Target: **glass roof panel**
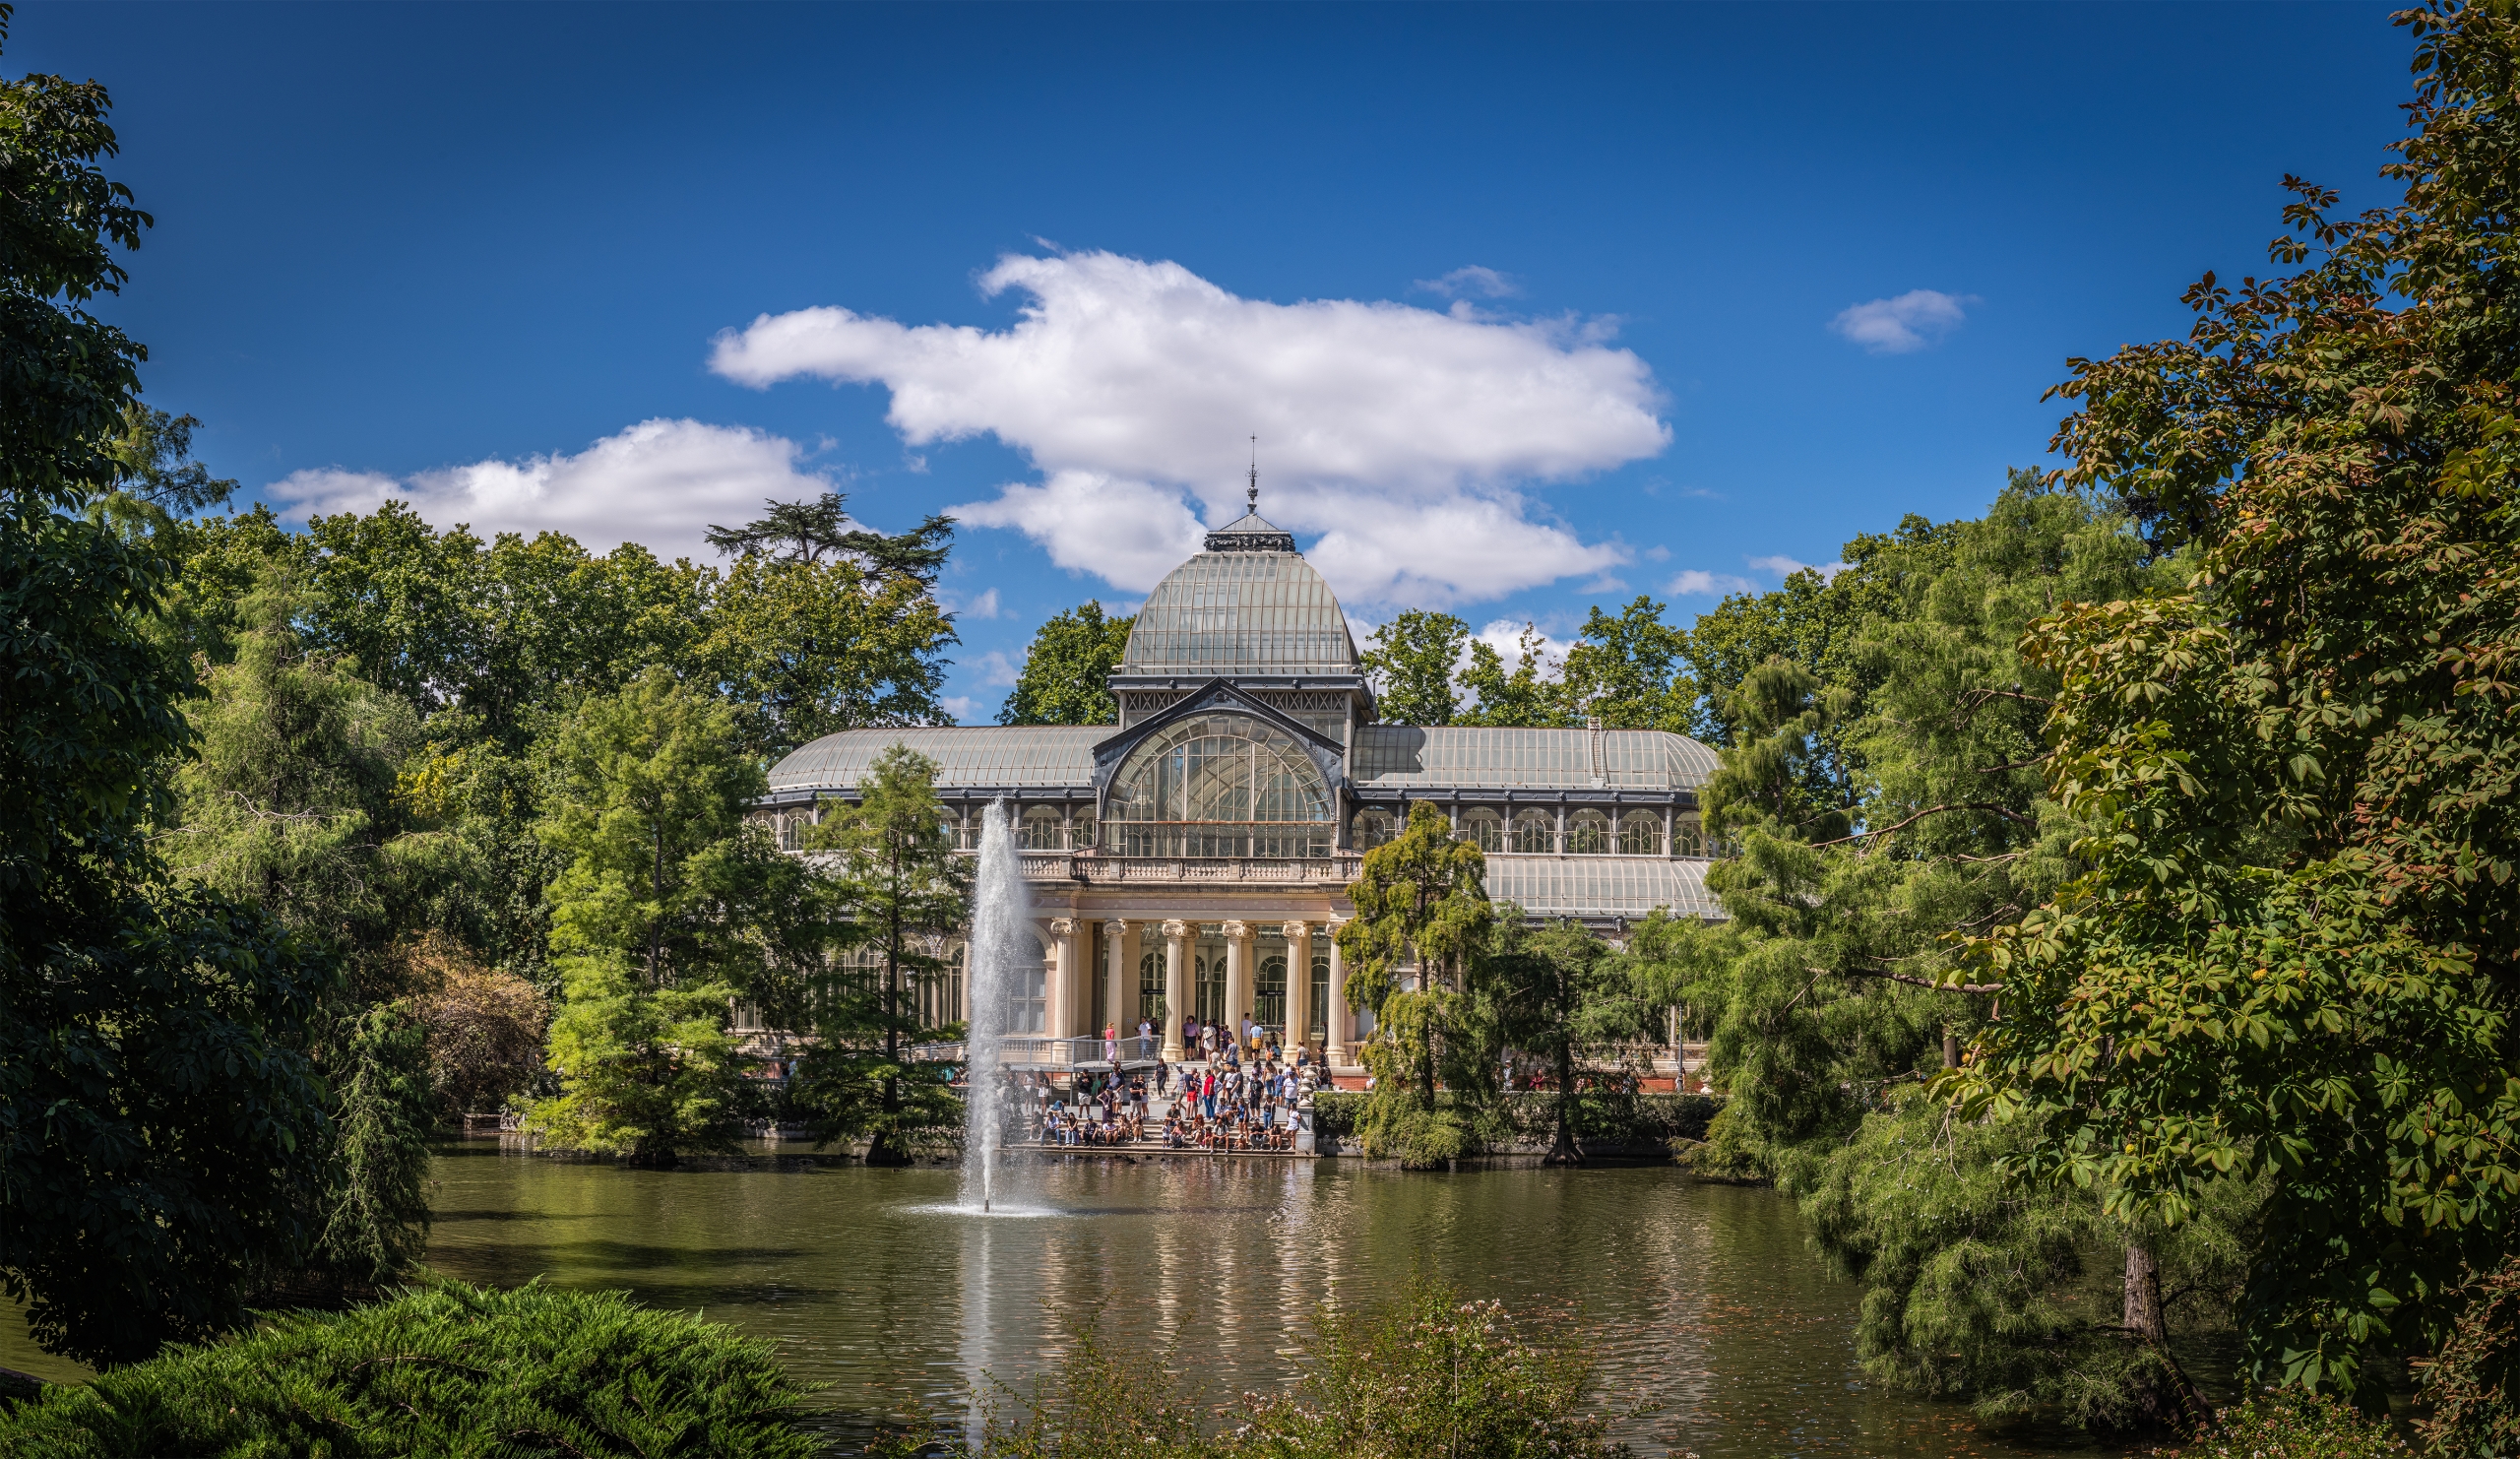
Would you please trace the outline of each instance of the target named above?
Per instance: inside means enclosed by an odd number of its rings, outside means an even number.
[[[819,738],[790,753],[769,772],[771,791],[853,790],[867,774],[875,758],[893,744],[903,744],[939,764],[939,786],[1090,788],[1093,780],[1092,746],[1115,731],[1107,727],[954,727],[849,730]]]
[[[1433,789],[1615,789],[1687,790],[1702,786],[1716,766],[1715,752],[1698,741],[1658,730],[1602,730],[1600,781],[1595,780],[1593,731],[1587,730],[1429,728],[1378,725],[1358,729],[1351,763],[1351,775],[1363,793]]]
[[[1485,886],[1491,901],[1515,903],[1532,916],[1621,917],[1641,919],[1660,906],[1674,915],[1718,920],[1724,911],[1704,885],[1705,862],[1648,857],[1587,856],[1559,857],[1499,856],[1488,859]]]
[[[1355,652],[1343,610],[1325,581],[1297,553],[1270,551],[1201,552],[1174,570],[1152,593],[1136,617],[1119,670],[1123,673],[1270,674],[1348,674],[1355,672]]]

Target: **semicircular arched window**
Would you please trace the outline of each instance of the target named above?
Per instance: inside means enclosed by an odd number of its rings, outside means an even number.
[[[1214,713],[1190,717],[1156,733],[1136,747],[1114,776],[1101,831],[1105,848],[1125,856],[1249,857],[1286,858],[1328,856],[1335,827],[1329,786],[1303,747],[1285,731],[1245,714]]]

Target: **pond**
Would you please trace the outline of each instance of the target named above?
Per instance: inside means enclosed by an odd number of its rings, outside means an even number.
[[[1644,1455],[2052,1456],[1978,1428],[1964,1407],[1906,1399],[1862,1380],[1849,1335],[1857,1289],[1826,1270],[1790,1204],[1768,1190],[1701,1183],[1669,1167],[1411,1174],[1345,1162],[1086,1158],[1027,1167],[1026,1207],[1052,1213],[980,1219],[952,1212],[953,1169],[646,1172],[530,1157],[485,1138],[443,1146],[430,1260],[445,1272],[482,1283],[626,1287],[656,1305],[694,1310],[772,1340],[803,1380],[826,1384],[835,1431],[850,1436],[917,1402],[951,1411],[974,1381],[1026,1382],[1056,1364],[1074,1324],[1099,1320],[1103,1337],[1157,1362],[1166,1342],[1178,1342],[1176,1365],[1217,1401],[1288,1381],[1302,1354],[1313,1308],[1367,1305],[1420,1269],[1518,1308],[1572,1302],[1610,1394],[1640,1397],[1659,1411],[1629,1419],[1620,1431]]]

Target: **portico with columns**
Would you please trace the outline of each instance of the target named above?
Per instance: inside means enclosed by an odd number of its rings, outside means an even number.
[[[1417,727],[1381,723],[1341,604],[1287,535],[1258,516],[1220,529],[1147,598],[1109,683],[1115,724],[854,730],[819,738],[780,762],[755,812],[788,843],[831,801],[850,799],[876,754],[901,743],[936,762],[949,834],[974,853],[987,805],[1003,800],[1015,825],[1042,965],[1007,1014],[1011,1030],[1057,1040],[1099,1040],[1105,1027],[1133,1042],[1141,1020],[1155,1024],[1166,1060],[1184,1056],[1183,1020],[1265,1027],[1286,1047],[1350,1070],[1372,1015],[1350,1010],[1349,974],[1334,939],[1366,852],[1397,834],[1415,800],[1438,804],[1456,834],[1486,853],[1488,895],[1534,919],[1575,918],[1615,938],[1657,908],[1681,916],[1720,916],[1702,878],[1712,849],[1699,829],[1697,792],[1716,760],[1700,742],[1654,730]]]

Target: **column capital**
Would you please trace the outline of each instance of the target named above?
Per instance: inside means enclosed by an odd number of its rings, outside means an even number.
[[[1074,932],[1079,924],[1075,920],[1067,918],[1058,918],[1050,920],[1049,926],[1053,934],[1064,937]]]
[[[1171,940],[1186,939],[1191,933],[1191,923],[1177,920],[1168,920],[1163,922],[1163,932],[1166,938]]]
[[[1249,924],[1239,920],[1227,920],[1222,923],[1222,934],[1229,939],[1242,939],[1252,935]]]
[[[1106,931],[1115,936],[1125,933],[1130,924],[1125,919],[1117,918],[1106,919],[1103,924]]]
[[[1282,933],[1290,941],[1308,940],[1311,935],[1311,928],[1309,923],[1299,920],[1290,920],[1283,923]]]

